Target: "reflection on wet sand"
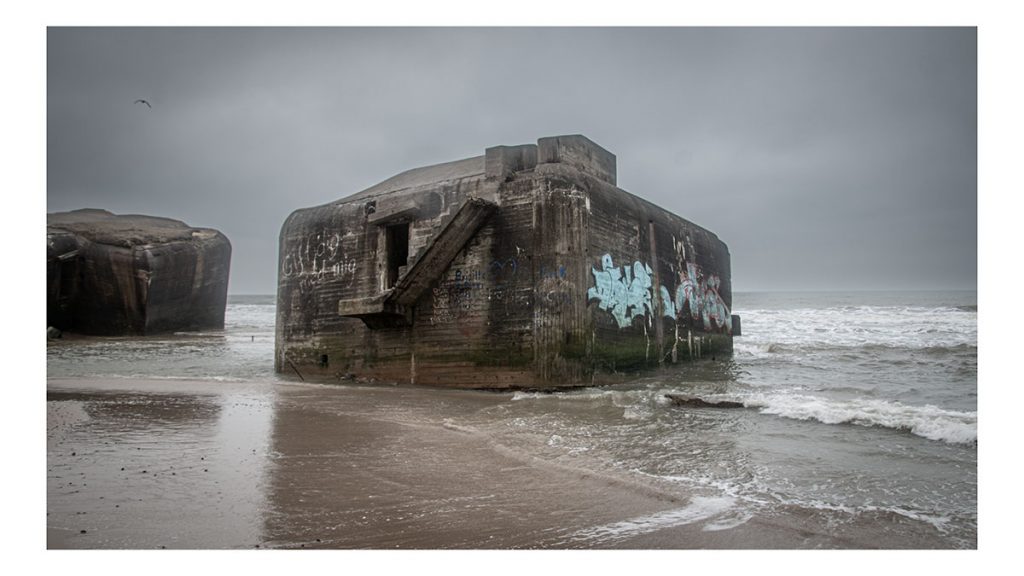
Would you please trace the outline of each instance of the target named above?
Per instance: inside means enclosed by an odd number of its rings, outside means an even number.
[[[552,464],[494,442],[489,436],[451,422],[463,416],[507,402],[507,396],[415,389],[276,386],[147,381],[50,381],[48,400],[48,548],[307,548],[496,548],[572,546],[571,535],[588,526],[615,522],[636,514],[654,513],[680,504],[675,497],[617,479]]]
[[[50,389],[47,404],[47,548],[215,548],[253,546],[259,542],[259,515],[266,435],[271,405],[266,392],[237,394],[181,393],[189,384],[156,382],[143,391],[117,390]],[[129,385],[123,382],[110,384],[119,389]]]
[[[522,424],[556,409],[563,424],[586,430],[586,419],[601,417],[570,403],[534,409],[503,394],[404,387],[357,387],[270,383],[52,379],[48,383],[47,523],[49,548],[510,548],[804,548],[941,547],[945,544],[926,523],[869,514],[835,523],[833,512],[784,506],[757,513],[726,494],[697,494],[678,485],[603,464],[598,456],[563,449],[552,436],[537,434]],[[718,433],[720,454],[736,453],[726,425]],[[709,442],[716,438],[713,425],[701,435]]]
[[[503,395],[435,391],[371,389],[331,391],[295,388],[280,393],[272,434],[273,460],[264,533],[269,545],[278,547],[385,548],[531,548],[569,545],[567,537],[582,526],[672,507],[672,499],[641,490],[631,496],[622,482],[577,470],[571,472],[495,444],[485,435],[445,422],[507,400]]]

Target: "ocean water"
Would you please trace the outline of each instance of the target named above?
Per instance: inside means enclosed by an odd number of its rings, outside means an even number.
[[[735,354],[730,361],[703,362],[672,373],[645,377],[627,385],[559,394],[516,394],[506,415],[524,429],[548,431],[550,445],[570,452],[598,453],[615,467],[703,492],[709,498],[726,498],[732,504],[734,521],[796,507],[827,514],[830,522],[846,522],[865,517],[895,517],[931,524],[942,543],[956,549],[977,547],[977,301],[975,292],[895,293],[739,293],[734,296],[734,313],[742,316],[742,335],[734,340]],[[710,400],[740,401],[746,410],[686,409],[672,406],[663,396],[667,393],[694,394]],[[561,405],[559,410],[548,412],[530,405]]]
[[[494,393],[492,403],[445,420],[445,426],[487,434],[494,443],[566,466],[603,471],[693,495],[687,508],[597,528],[576,535],[580,543],[608,543],[635,533],[701,520],[709,531],[730,529],[752,519],[805,511],[835,526],[864,520],[921,523],[934,533],[930,545],[954,548],[977,547],[977,301],[975,292],[897,292],[893,293],[735,293],[733,312],[742,316],[742,336],[736,338],[733,358],[699,362],[643,376],[622,385],[554,393]],[[229,298],[225,330],[144,338],[71,338],[47,344],[49,378],[147,378],[261,383],[269,388],[292,385],[273,374],[274,296],[239,296]],[[666,393],[696,394],[707,399],[741,401],[743,409],[701,409],[672,406]]]
[[[277,380],[274,370],[275,295],[240,295],[228,297],[224,329],[200,332],[183,332],[139,338],[131,337],[67,337],[47,343],[47,377],[90,378],[94,377],[273,382]]]

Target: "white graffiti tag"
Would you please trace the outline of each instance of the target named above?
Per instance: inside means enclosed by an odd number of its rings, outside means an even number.
[[[355,259],[346,257],[342,245],[342,240],[338,233],[329,234],[325,231],[310,234],[296,241],[290,245],[282,260],[281,267],[281,273],[286,278],[298,277],[316,280],[352,275],[356,272],[357,264]]]

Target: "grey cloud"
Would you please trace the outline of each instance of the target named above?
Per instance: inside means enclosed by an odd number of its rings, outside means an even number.
[[[731,247],[735,289],[862,288],[975,288],[977,259],[976,31],[971,28],[884,29],[546,28],[377,29],[51,28],[48,33],[48,211],[92,207],[169,216],[225,231],[235,246],[231,291],[237,293],[271,293],[275,290],[277,234],[289,211],[343,197],[408,168],[480,154],[485,146],[530,142],[546,134],[583,133],[619,156],[619,185],[716,232]],[[138,97],[152,100],[153,110],[132,103]]]

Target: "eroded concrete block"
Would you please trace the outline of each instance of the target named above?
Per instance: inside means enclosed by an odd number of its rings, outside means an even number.
[[[140,215],[116,215],[104,210],[87,209],[47,215],[48,324],[64,331],[100,335],[141,335],[172,331],[223,328],[231,250],[229,239],[216,230],[190,227],[178,220]]]

